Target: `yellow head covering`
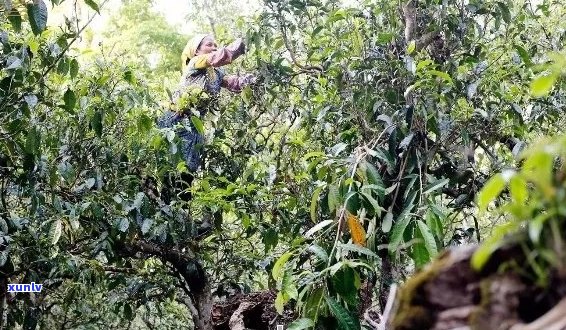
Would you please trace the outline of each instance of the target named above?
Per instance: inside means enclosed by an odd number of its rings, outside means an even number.
[[[198,34],[189,40],[184,49],[182,53],[181,60],[182,58],[182,66],[183,70],[184,70],[188,63],[187,62],[194,57],[199,46],[202,41],[205,37],[209,36],[209,34]]]

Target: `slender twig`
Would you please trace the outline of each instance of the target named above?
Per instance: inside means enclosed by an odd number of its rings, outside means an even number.
[[[471,139],[471,140],[481,147],[490,158],[495,165],[499,168],[501,165],[500,161],[499,160],[495,154],[491,151],[489,149],[482,141],[473,136],[469,138]]]
[[[481,241],[481,237],[479,229],[479,223],[476,217],[472,214],[471,214],[474,221],[475,230],[476,232],[476,237],[479,244]]]
[[[300,64],[294,51],[291,46],[287,36],[286,29],[282,21],[282,17],[278,21],[281,32],[282,37],[284,44],[290,55],[292,61],[294,65],[303,70],[307,72],[317,71],[321,72],[324,71],[321,65],[309,66],[301,64]]]
[[[384,311],[382,316],[381,321],[378,327],[378,330],[384,330],[388,329],[388,325],[390,316],[394,306],[397,290],[397,286],[396,284],[392,284]]]
[[[375,330],[375,329],[379,329],[379,324],[378,322],[373,320],[369,314],[369,312],[372,310],[368,309],[364,314],[364,320]]]
[[[63,49],[52,64],[43,72],[41,79],[44,80],[47,74],[52,70],[53,70],[58,63],[63,57],[69,49],[79,38],[81,34],[90,24],[94,19],[97,15],[90,16],[86,23],[76,34],[71,40]],[[110,0],[105,0],[99,7],[100,9]]]

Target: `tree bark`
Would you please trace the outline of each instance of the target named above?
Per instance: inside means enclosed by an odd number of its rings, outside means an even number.
[[[213,328],[211,313],[213,303],[210,289],[211,289],[204,270],[191,250],[183,251],[174,248],[164,247],[148,242],[141,240],[124,242],[116,242],[116,251],[123,256],[138,258],[147,255],[155,256],[160,259],[165,263],[171,264],[177,273],[184,281],[188,289],[187,292],[193,298],[195,310],[191,309],[191,311],[195,325],[200,330],[212,330]]]
[[[397,296],[391,318],[382,322],[390,323],[393,330],[422,330],[491,329],[505,330],[566,329],[566,278],[553,270],[549,270],[551,280],[548,286],[551,290],[539,287],[531,277],[523,276],[510,266],[502,272],[499,266],[504,263],[522,265],[526,262],[524,254],[519,244],[505,246],[492,254],[488,262],[480,273],[471,268],[471,258],[476,249],[475,246],[460,247],[446,252],[420,272],[416,274],[405,283]]]
[[[0,279],[0,329],[4,329],[6,327],[7,321],[7,308],[8,310],[7,301],[7,280],[3,275]]]

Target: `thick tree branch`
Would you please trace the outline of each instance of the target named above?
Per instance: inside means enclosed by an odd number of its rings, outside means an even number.
[[[197,260],[195,255],[190,250],[184,251],[174,248],[167,248],[148,242],[140,240],[126,242],[120,241],[116,242],[116,251],[120,254],[131,257],[139,257],[138,254],[155,256],[165,262],[169,263],[174,267],[173,271],[184,280],[189,288],[190,292],[188,292],[192,297],[194,301],[194,308],[191,308],[194,318],[196,328],[204,330],[209,330],[213,329],[211,314],[212,308],[212,299],[210,286],[203,268]]]
[[[416,22],[416,10],[414,0],[410,0],[402,6],[402,10],[405,27],[404,34],[407,45],[410,41],[414,39],[415,30]]]
[[[415,47],[416,51],[419,51],[429,46],[436,37],[440,35],[440,31],[433,31],[423,35],[419,38],[416,41]]]

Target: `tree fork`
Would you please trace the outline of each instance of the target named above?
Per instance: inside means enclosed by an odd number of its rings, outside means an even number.
[[[189,293],[194,301],[196,311],[191,309],[196,328],[204,330],[212,330],[213,326],[211,314],[212,310],[212,297],[209,283],[204,270],[191,251],[184,252],[174,248],[166,250],[151,243],[140,240],[127,242],[118,241],[116,243],[117,252],[123,255],[136,258],[136,254],[140,253],[157,257],[163,261],[171,264],[175,270],[186,283],[189,289]]]

